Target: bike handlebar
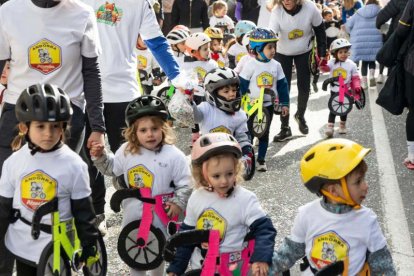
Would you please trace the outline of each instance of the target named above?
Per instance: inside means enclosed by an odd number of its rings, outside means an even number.
[[[36,210],[33,215],[32,221],[32,225],[31,234],[34,240],[37,240],[39,237],[41,229],[40,230],[41,226],[40,222],[43,216],[58,211],[58,198],[56,197],[49,201],[44,203],[39,206]]]
[[[343,273],[344,269],[344,262],[342,261],[339,261],[332,263],[322,268],[322,269],[315,273],[315,276],[327,276],[340,275]]]
[[[127,189],[122,189],[115,192],[111,198],[110,202],[110,206],[113,211],[117,213],[120,211],[120,207],[123,200],[129,198],[135,198],[145,203],[154,204],[157,202],[154,198],[148,198],[142,197],[139,189],[133,188],[129,188]]]
[[[327,90],[327,86],[330,84],[334,84],[332,83],[339,81],[339,76],[335,76],[337,77],[332,77],[325,80],[324,81],[322,85],[322,89],[325,91]]]

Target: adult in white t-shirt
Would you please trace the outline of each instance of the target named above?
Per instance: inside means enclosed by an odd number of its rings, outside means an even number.
[[[310,92],[310,82],[309,57],[312,47],[312,37],[316,36],[318,48],[318,53],[320,57],[325,57],[326,53],[326,36],[321,13],[313,2],[306,0],[296,0],[288,1],[278,0],[277,5],[273,10],[271,16],[269,26],[279,37],[277,48],[276,60],[280,62],[290,87],[292,75],[292,65],[294,61],[297,72],[298,100],[298,110],[294,116],[299,125],[299,130],[304,134],[308,134],[309,130],[304,117]],[[280,142],[291,138],[292,134],[289,125],[289,116],[281,116],[281,130],[279,134],[274,137],[274,141]]]

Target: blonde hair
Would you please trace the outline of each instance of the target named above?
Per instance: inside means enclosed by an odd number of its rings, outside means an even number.
[[[163,120],[158,116],[144,116],[136,120],[130,127],[126,128],[121,132],[123,136],[128,143],[128,144],[125,150],[125,154],[127,153],[136,154],[140,154],[141,145],[136,134],[139,124],[141,118],[150,118],[153,123],[158,127],[161,127],[162,133],[162,145],[167,144],[171,145],[176,142],[176,138],[174,132],[167,122]]]
[[[217,1],[212,4],[212,12],[214,16],[217,16],[217,12],[223,8],[226,8],[227,10],[228,6],[227,3],[221,0],[219,0]]]
[[[222,154],[216,155],[211,157],[202,163],[207,163],[206,166],[208,166],[210,162],[216,162],[216,164],[220,162],[223,158],[232,157],[234,162],[236,179],[235,185],[243,180],[244,165],[241,159],[236,158],[234,154],[230,153],[226,153],[228,154]],[[210,186],[209,185],[204,176],[202,168],[203,164],[195,165],[193,163],[192,168],[192,174],[195,181],[194,186],[196,188],[204,187],[208,188]]]
[[[357,1],[358,0],[344,0],[343,5],[344,9],[347,10],[351,10],[355,5]]]

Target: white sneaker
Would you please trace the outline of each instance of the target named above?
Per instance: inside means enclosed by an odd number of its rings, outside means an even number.
[[[347,134],[346,122],[342,121],[341,120],[340,125],[338,131],[339,134]]]
[[[254,137],[253,142],[253,146],[258,146],[259,144],[259,139],[256,137]]]
[[[257,164],[257,171],[261,172],[265,172],[267,171],[267,167],[265,161],[258,161]]]
[[[376,81],[375,77],[371,78],[370,77],[369,86],[371,87],[375,87],[376,85]]]
[[[378,84],[382,84],[384,81],[384,77],[381,73],[380,76],[379,74],[376,81]]]
[[[334,133],[334,124],[332,123],[328,123],[325,130],[325,134],[327,138],[332,138]]]
[[[100,214],[96,215],[96,221],[95,223],[103,238],[107,233],[107,224],[105,214]]]
[[[361,79],[361,87],[365,90],[369,89],[368,88],[368,80],[366,76],[364,78],[364,75]]]

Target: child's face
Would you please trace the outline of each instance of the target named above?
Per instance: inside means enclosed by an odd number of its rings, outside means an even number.
[[[276,43],[274,42],[269,42],[271,43],[267,43],[263,50],[264,55],[269,59],[273,59],[276,53]]]
[[[228,85],[223,87],[219,89],[218,88],[217,94],[223,98],[227,101],[231,101],[236,99],[237,93],[237,86],[235,85]]]
[[[342,62],[345,62],[347,59],[349,55],[349,49],[345,48],[343,49],[339,49],[337,52],[337,59]]]
[[[223,7],[219,9],[216,11],[216,16],[219,17],[224,17],[227,13],[227,8],[225,7]]]
[[[143,117],[136,120],[137,128],[136,135],[141,146],[149,150],[156,150],[160,145],[162,141],[163,137],[162,129],[162,125],[157,125],[151,117]]]
[[[234,157],[230,155],[226,155],[219,158],[212,158],[208,161],[207,168],[207,174],[208,180],[210,184],[213,188],[215,192],[222,196],[225,196],[231,188],[235,185],[236,177],[236,168],[235,164]]]
[[[181,42],[176,44],[175,43],[176,48],[180,51],[178,52],[184,53],[186,49],[185,44],[185,42]]]
[[[209,47],[210,49],[210,43],[208,43],[203,45],[199,48],[199,52],[200,56],[204,59],[208,59],[209,57],[210,51]]]
[[[327,22],[331,22],[333,19],[333,14],[331,13],[329,13],[324,16],[324,20]]]
[[[349,193],[353,201],[358,204],[361,204],[364,199],[366,198],[368,191],[368,184],[365,179],[365,173],[360,171],[354,171],[354,172],[350,174],[347,178],[347,185]]]
[[[10,69],[10,64],[8,60],[7,62],[6,62],[1,75],[0,82],[0,83],[4,85],[7,84],[7,81]]]
[[[213,39],[211,43],[211,50],[216,53],[222,51],[222,45],[223,47],[222,40],[214,39]]]
[[[46,122],[32,121],[28,130],[28,134],[32,143],[44,150],[49,150],[53,148],[57,144],[61,138],[63,133],[63,126],[62,122]],[[21,129],[21,131],[25,133],[27,131],[27,127],[26,129]],[[23,127],[19,125],[19,127]]]

